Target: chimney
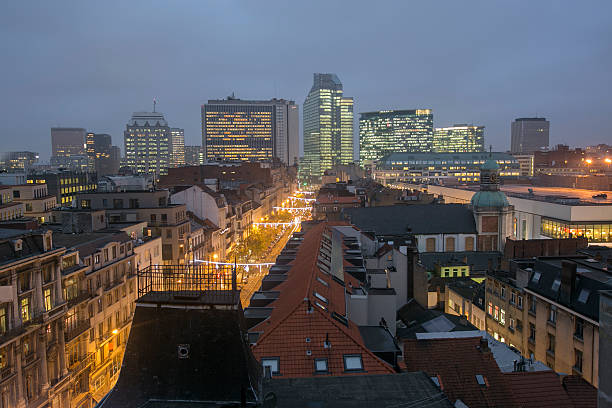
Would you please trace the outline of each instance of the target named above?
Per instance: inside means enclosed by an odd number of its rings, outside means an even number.
[[[490,351],[488,344],[488,340],[484,337],[481,337],[480,339],[480,343],[479,347],[481,352],[486,353]]]
[[[562,261],[561,274],[561,282],[559,294],[559,298],[562,303],[568,304],[571,300],[571,296],[574,291],[575,287],[577,265],[573,262],[569,261]]]

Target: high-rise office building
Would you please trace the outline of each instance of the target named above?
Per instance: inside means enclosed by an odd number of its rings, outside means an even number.
[[[185,152],[184,133],[184,129],[176,128],[171,128],[170,131],[171,138],[170,147],[170,167],[179,167],[185,165]]]
[[[194,166],[204,164],[204,160],[203,151],[202,147],[198,145],[199,146],[185,146],[185,165],[190,166]]]
[[[367,161],[376,161],[388,154],[395,152],[433,152],[433,113],[431,109],[417,109],[415,110],[390,110],[361,113],[359,124],[360,156],[360,165]]]
[[[157,177],[160,175],[167,174],[167,170],[170,164],[170,128],[162,113],[156,112],[135,112],[128,123],[124,132],[125,146],[125,157],[127,166],[130,167],[135,174],[153,174]]]
[[[119,170],[120,160],[120,152],[118,147],[112,145],[112,139],[111,135],[105,134],[99,134],[88,132],[86,136],[86,145],[87,155],[89,159],[89,170],[97,173],[98,177],[109,175],[117,174]]]
[[[39,154],[35,152],[25,151],[16,151],[14,152],[4,152],[0,154],[0,171],[5,171],[26,170],[39,161]]]
[[[329,169],[335,164],[349,164],[353,162],[353,98],[343,96],[343,86],[336,74],[327,74],[315,73],[313,85],[306,98],[303,109],[303,132],[304,154],[303,158],[300,162],[300,178],[307,183],[319,183],[324,172]]]
[[[474,152],[484,152],[484,126],[478,126],[463,124],[458,124],[451,127],[440,128],[436,128],[434,132],[434,152],[451,153]]]
[[[517,118],[511,125],[511,153],[530,153],[547,149],[549,146],[549,132],[550,122],[543,118]]]
[[[294,102],[282,99],[260,100],[253,101],[236,99],[232,96],[224,100],[210,100],[201,108],[202,116],[202,143],[206,162],[217,161],[259,161],[277,158],[286,164],[293,165],[297,159],[299,152],[299,120],[298,109]]]
[[[86,154],[85,144],[86,140],[86,130],[83,128],[62,128],[58,127],[56,128],[51,128],[52,156],[61,156],[82,155]]]

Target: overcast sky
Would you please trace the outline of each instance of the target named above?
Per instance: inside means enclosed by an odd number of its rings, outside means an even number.
[[[153,96],[172,127],[184,127],[187,144],[201,144],[200,105],[210,99],[224,98],[233,92],[242,99],[286,98],[294,100],[301,106],[312,83],[313,72],[335,72],[343,82],[345,95],[355,97],[355,113],[375,110],[433,108],[435,127],[467,122],[486,126],[485,141],[499,151],[509,148],[510,122],[517,117],[540,115],[550,119],[551,144],[587,145],[612,141],[612,0],[578,2],[574,1],[419,0],[383,1],[169,1],[2,1],[0,6],[1,150],[34,150],[47,159],[50,153],[50,126],[74,126],[112,135],[114,144],[123,147],[123,130],[133,111],[151,110]]]

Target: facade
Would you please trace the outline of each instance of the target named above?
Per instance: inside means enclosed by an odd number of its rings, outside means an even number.
[[[3,230],[0,249],[4,254],[0,272],[3,290],[0,299],[0,401],[3,407],[92,407],[106,394],[117,377],[122,358],[122,347],[128,336],[136,291],[136,283],[131,240],[124,234],[92,234],[79,236],[54,234],[50,231],[24,232]]]
[[[58,127],[56,128],[51,128],[52,156],[57,157],[67,157],[75,155],[80,156],[86,155],[86,130],[83,128],[62,128]]]
[[[46,184],[26,184],[22,185],[12,186],[13,194],[13,198],[15,202],[20,202],[24,204],[24,215],[27,217],[32,217],[37,219],[39,223],[49,222],[52,210],[57,204],[57,200],[55,196],[48,193],[47,186]]]
[[[55,168],[62,169],[66,169],[76,171],[86,172],[90,167],[90,163],[89,158],[86,154],[78,155],[74,155],[67,156],[51,156],[50,161],[50,165]]]
[[[204,158],[202,146],[185,146],[185,166],[198,166],[204,164]]]
[[[87,154],[89,161],[89,171],[96,172],[98,177],[108,175],[117,174],[119,170],[120,160],[120,154],[118,146],[112,146],[112,137],[107,134],[98,134],[90,132],[86,135]]]
[[[543,118],[517,118],[511,125],[511,153],[526,154],[548,149],[549,145],[549,132],[550,122]]]
[[[353,98],[343,96],[343,86],[336,74],[323,74],[315,73],[314,78],[314,83],[305,101],[303,108],[303,133],[304,155],[300,162],[300,178],[307,183],[320,183],[325,170],[331,169],[334,164],[349,164],[353,162]]]
[[[35,152],[25,151],[18,151],[14,152],[4,152],[0,154],[0,170],[12,172],[17,171],[23,171],[29,169],[33,165],[37,163],[39,159],[39,154]]]
[[[513,273],[495,272],[487,275],[487,331],[493,336],[519,350],[524,357],[542,361],[558,372],[576,375],[597,387],[599,375],[599,290],[610,290],[610,284],[601,280],[608,277],[608,263],[590,257],[598,257],[595,249],[579,250],[579,255],[538,258],[534,260],[517,260]]]
[[[395,110],[361,113],[359,123],[360,163],[362,167],[366,161],[376,161],[393,152],[434,152],[433,111],[429,109],[417,109],[415,110]]]
[[[76,200],[76,208],[80,210],[104,210],[109,223],[119,223],[146,221],[148,226],[144,236],[151,237],[162,237],[162,257],[164,264],[179,264],[184,263],[188,257],[188,250],[187,241],[190,231],[190,225],[185,205],[170,204],[169,194],[168,190],[156,190],[152,191],[127,191],[98,193],[78,194]]]
[[[170,167],[179,167],[185,165],[185,148],[184,133],[184,129],[176,128],[171,128],[170,131],[171,140],[170,141]]]
[[[438,152],[454,153],[473,152],[484,152],[484,126],[478,126],[463,124],[448,127],[435,129],[433,139],[433,151]]]
[[[249,101],[229,97],[225,100],[209,100],[207,104],[202,105],[202,144],[206,162],[221,161],[265,161],[276,158],[288,165],[295,165],[299,154],[299,119],[298,108],[293,101],[289,101],[282,99],[273,99],[265,101]]]
[[[445,313],[453,315],[465,316],[470,323],[479,330],[485,331],[486,327],[485,300],[485,283],[479,283],[471,279],[467,280],[461,280],[455,279],[447,281],[445,289]]]
[[[520,169],[518,161],[509,154],[496,152],[490,153],[393,153],[382,158],[373,172],[373,178],[384,185],[395,185],[405,183],[424,184],[476,184],[480,182],[480,167],[489,159],[489,155],[500,165],[500,177],[516,178],[520,175]]]
[[[519,164],[520,170],[520,177],[533,177],[535,173],[534,158],[534,154],[512,154]]]
[[[509,185],[501,187],[513,209],[513,216],[512,223],[513,235],[519,239],[533,239],[585,237],[589,240],[589,244],[612,246],[612,199],[592,199],[593,192],[588,190],[550,188],[514,185]],[[419,188],[442,198],[448,203],[469,203],[475,193],[474,189],[434,185],[420,186],[414,185],[414,188]]]
[[[77,194],[81,193],[94,192],[97,188],[97,178],[95,173],[69,170],[59,170],[55,171],[49,171],[37,172],[29,174],[27,184],[46,184],[49,194],[56,197],[56,202],[58,206],[71,206]]]
[[[23,217],[25,210],[25,205],[22,203],[14,200],[13,186],[8,186],[0,185],[0,221],[4,221],[17,219]]]
[[[170,165],[170,145],[171,137],[170,128],[162,113],[157,112],[135,112],[128,123],[124,132],[125,146],[125,157],[127,166],[130,167],[135,174],[153,174],[157,177],[164,174],[167,174],[167,170]]]

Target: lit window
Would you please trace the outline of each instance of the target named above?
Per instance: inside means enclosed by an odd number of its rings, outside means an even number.
[[[344,365],[345,371],[350,371],[363,370],[363,367],[361,355],[344,355]]]
[[[315,359],[315,371],[318,372],[328,372],[328,360],[325,358],[321,359]]]

